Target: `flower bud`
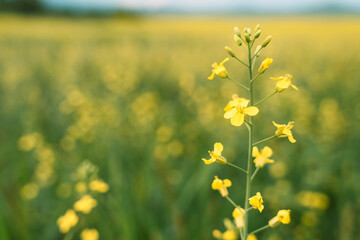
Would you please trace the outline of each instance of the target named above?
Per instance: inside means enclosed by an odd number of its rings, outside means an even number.
[[[239,36],[235,34],[234,37],[234,41],[238,44],[236,45],[241,46],[242,45],[242,41],[240,37]]]
[[[250,28],[246,28],[248,29],[246,31],[249,36],[251,36],[252,32]]]
[[[244,33],[245,41],[248,43],[252,42],[251,41],[251,40],[248,34],[246,33]]]
[[[234,31],[236,35],[240,37],[241,35],[241,33],[239,29],[237,28],[239,27],[234,27]]]
[[[259,37],[261,33],[261,30],[260,30],[256,31],[256,32],[254,36],[255,39]]]
[[[231,48],[227,46],[225,46],[225,49],[227,52],[231,57],[235,57],[235,54]]]
[[[258,57],[260,56],[261,48],[262,48],[261,45],[258,45],[255,51],[255,56]]]
[[[269,44],[272,38],[270,34],[268,37],[267,36],[262,45],[263,49],[264,48]]]
[[[255,30],[256,33],[259,29],[260,31],[260,25],[258,25],[260,24],[256,25]]]
[[[273,59],[271,58],[267,58],[261,63],[260,67],[258,71],[260,74],[264,73],[267,69],[268,68],[269,68],[273,61]]]

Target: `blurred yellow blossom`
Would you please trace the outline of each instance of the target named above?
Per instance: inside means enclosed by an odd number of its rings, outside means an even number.
[[[300,204],[306,207],[311,208],[323,210],[327,209],[329,206],[329,198],[326,194],[318,192],[306,191],[302,191],[297,195],[297,199]]]
[[[264,73],[270,66],[272,64],[273,60],[272,58],[266,58],[261,64],[258,71],[260,74]]]
[[[218,65],[215,61],[212,65],[212,74],[207,78],[210,80],[212,80],[214,77],[216,75],[220,77],[225,78],[229,75],[228,74],[224,66],[222,65],[225,63],[230,60],[228,59],[230,58],[226,58],[219,64]]]
[[[222,233],[218,230],[213,230],[212,235],[213,233],[213,237],[214,237],[221,240],[236,240],[238,236],[238,233],[236,231],[232,230],[228,230],[223,233]]]
[[[252,234],[248,236],[247,239],[248,240],[257,240],[257,237],[253,234]]]
[[[66,211],[65,215],[62,216],[58,218],[57,223],[58,226],[61,233],[66,233],[73,227],[77,224],[79,219],[74,210],[71,209]]]
[[[21,136],[17,143],[18,147],[21,151],[30,151],[36,147],[36,146],[39,142],[40,139],[41,141],[41,136],[39,133],[35,132],[33,133]]]
[[[274,126],[278,127],[275,133],[278,137],[288,137],[288,138],[291,143],[295,143],[296,141],[293,137],[291,130],[292,129],[294,125],[294,121],[289,122],[287,125],[283,124],[278,124],[273,121]]]
[[[214,144],[214,151],[208,151],[211,157],[209,160],[202,158],[205,164],[210,164],[215,162],[220,164],[225,165],[227,161],[226,158],[221,155],[221,154],[223,150],[223,145],[219,142],[218,142]]]
[[[232,99],[227,105],[224,109],[225,112],[224,117],[226,119],[230,119],[231,124],[234,126],[241,126],[243,123],[245,119],[246,115],[253,116],[257,115],[259,111],[258,107],[253,106],[247,107],[250,101],[244,98],[239,98],[237,94],[233,94]]]
[[[80,235],[81,239],[82,240],[98,240],[99,238],[99,232],[95,229],[84,229],[81,233]]]
[[[263,199],[260,192],[257,192],[257,194],[249,199],[249,203],[255,208],[253,209],[258,209],[260,213],[261,212],[262,212],[264,208],[263,204],[261,203],[263,203]]]
[[[255,157],[254,162],[256,167],[258,167],[262,168],[265,164],[269,163],[273,163],[274,161],[275,160],[267,159],[272,156],[273,152],[271,148],[267,146],[266,146],[259,152],[258,148],[255,146],[254,148],[253,146],[253,151],[252,156]]]
[[[93,208],[97,206],[97,201],[89,195],[84,195],[81,199],[74,203],[74,209],[79,212],[86,214],[90,213]]]
[[[233,212],[232,215],[235,221],[236,227],[239,228],[243,228],[244,226],[244,216],[245,210],[243,208],[237,207],[236,207]]]
[[[76,182],[75,189],[78,193],[83,193],[87,191],[87,186],[85,182],[81,181],[77,183]]]
[[[22,198],[25,199],[29,200],[35,198],[38,194],[39,190],[39,186],[37,184],[33,183],[29,183],[25,185],[22,188],[20,193]]]
[[[274,227],[278,225],[280,223],[285,224],[289,224],[291,220],[290,215],[291,210],[279,210],[276,216],[269,221],[269,223],[270,227]]]
[[[93,191],[99,192],[100,193],[104,193],[108,191],[109,189],[109,188],[108,184],[103,181],[104,180],[97,179],[96,180],[92,180],[89,184],[89,188]]]
[[[288,74],[286,74],[285,77],[281,76],[276,78],[272,77],[270,78],[277,81],[276,86],[276,90],[277,92],[281,92],[288,88],[290,86],[296,90],[298,90],[298,88],[294,85],[293,85],[291,81],[292,79],[292,75]]]
[[[232,184],[230,180],[228,179],[220,180],[216,175],[214,181],[213,179],[212,188],[214,190],[219,190],[220,193],[222,197],[224,197],[228,196],[228,192],[227,188],[231,186]]]

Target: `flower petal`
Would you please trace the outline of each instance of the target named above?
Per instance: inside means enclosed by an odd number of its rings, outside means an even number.
[[[296,141],[292,135],[291,135],[289,136],[288,137],[288,138],[291,143],[295,143]]]
[[[225,119],[229,119],[231,118],[238,113],[237,109],[236,108],[232,108],[232,109],[226,112],[225,111],[224,117]]]
[[[228,61],[229,61],[229,58],[226,58],[219,64],[222,65]]]
[[[233,184],[232,183],[229,179],[225,179],[224,178],[223,183],[225,187],[229,187]]]
[[[259,109],[257,107],[253,106],[245,108],[244,107],[244,112],[246,115],[253,116],[257,115],[259,113]]]
[[[265,158],[271,157],[273,153],[272,149],[270,147],[266,146],[261,150],[261,155]]]
[[[203,160],[205,164],[213,164],[211,163],[215,162],[216,159],[211,157],[209,160],[208,160],[204,158],[201,159]]]
[[[234,126],[241,126],[243,124],[245,116],[244,114],[237,112],[230,120],[231,124]]]
[[[295,85],[291,84],[291,87],[295,89],[295,90],[299,90]]]
[[[221,154],[223,150],[223,145],[219,142],[218,142],[214,144],[214,153],[218,155],[222,155]]]
[[[213,71],[212,74],[207,78],[210,80],[212,80],[214,78],[215,74]]]
[[[253,146],[252,157],[258,157],[260,154],[258,149],[259,148],[255,146],[254,148]]]

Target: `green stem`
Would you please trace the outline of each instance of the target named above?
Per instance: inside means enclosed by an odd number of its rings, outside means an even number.
[[[250,233],[249,235],[257,233],[261,231],[265,230],[271,226],[269,225],[265,225],[267,226],[264,226]]]
[[[225,163],[228,164],[228,165],[233,167],[247,174],[247,171],[243,169],[242,168],[235,165],[231,163],[227,162]]]
[[[260,168],[258,166],[251,177],[251,181],[253,181],[253,180]]]
[[[234,80],[228,76],[226,78],[230,80],[238,85],[242,87],[248,91],[249,91],[249,88],[248,88],[244,85],[241,83]]]
[[[255,208],[253,207],[251,207],[247,209],[246,212],[250,211],[251,210]]]
[[[248,125],[249,131],[248,157],[247,170],[246,183],[245,204],[244,203],[245,209],[249,209],[249,202],[248,200],[250,196],[251,192],[251,171],[252,165],[251,160],[252,156],[253,136],[254,129],[253,122],[253,118],[251,115],[249,119],[250,124]],[[248,53],[249,77],[250,81],[249,90],[249,94],[250,106],[253,106],[253,84],[251,81],[253,78],[252,69],[252,65],[251,48],[249,44],[248,47]],[[248,235],[248,228],[249,216],[248,212],[245,212],[244,219],[244,240],[246,240]]]
[[[235,56],[233,57],[236,59],[245,66],[248,67],[248,65],[241,60]]]
[[[229,196],[226,196],[226,198],[235,208],[240,207],[236,204],[235,203]]]
[[[252,145],[255,146],[266,141],[273,139],[277,137],[277,135],[273,135],[273,136],[266,138],[257,142]]]
[[[256,103],[255,102],[255,106],[256,106],[264,101],[268,99],[277,93],[279,92],[276,91],[274,92],[268,96]]]
[[[254,53],[253,58],[252,56],[251,60],[255,57],[256,57],[259,52],[264,48],[262,46],[258,51]]]
[[[244,122],[245,122],[249,125],[253,125],[245,119]]]
[[[251,83],[257,79],[260,75],[260,73],[258,73],[251,81]]]

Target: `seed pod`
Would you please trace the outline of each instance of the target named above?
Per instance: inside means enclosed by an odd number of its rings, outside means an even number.
[[[270,34],[264,41],[262,45],[263,48],[265,48],[270,42],[272,38]]]
[[[241,46],[242,45],[242,41],[240,37],[239,36],[235,34],[234,37],[234,41],[238,44],[236,45]]]
[[[231,48],[227,46],[225,46],[225,49],[227,52],[231,57],[235,57],[235,54]]]

